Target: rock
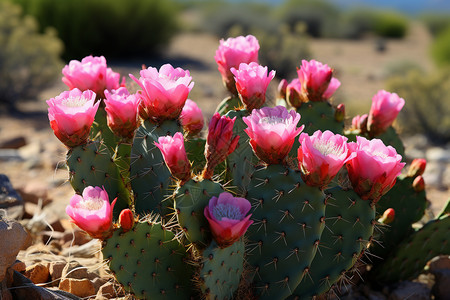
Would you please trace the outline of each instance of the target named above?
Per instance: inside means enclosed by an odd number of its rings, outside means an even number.
[[[450,297],[450,269],[439,269],[434,271],[435,279],[435,283],[432,290],[436,300],[442,299],[441,300],[449,299]]]
[[[107,282],[99,288],[97,293],[96,296],[97,297],[99,298],[104,297],[108,299],[117,297],[121,296],[117,293],[117,286],[114,285],[113,282]]]
[[[423,300],[429,300],[431,296],[431,290],[423,283],[407,281],[403,281],[392,291],[387,300],[402,300],[406,299]]]
[[[27,143],[26,139],[22,136],[18,136],[18,137],[11,138],[0,142],[0,149],[18,149],[26,145]]]
[[[450,152],[446,149],[439,147],[432,147],[426,150],[426,157],[427,161],[434,161],[442,163],[450,163]]]
[[[22,161],[24,160],[19,151],[15,149],[0,149],[0,161]]]
[[[41,263],[38,263],[33,265],[26,268],[24,275],[28,278],[34,283],[37,284],[44,283],[48,282],[49,276],[49,270],[47,266]]]
[[[91,279],[89,278],[93,284],[96,291],[98,291],[102,285],[104,285],[107,281],[106,279],[99,277],[95,277],[97,278]]]
[[[64,267],[62,271],[61,278],[63,279],[67,278],[80,279],[85,279],[88,277],[88,273],[86,268],[81,265],[77,262],[68,262]]]
[[[74,231],[72,232],[66,232],[63,237],[64,247],[70,247],[76,245],[82,245],[92,240],[92,239],[86,232],[82,231],[79,229],[74,229]]]
[[[8,177],[4,174],[0,174],[0,209],[5,209],[7,215],[9,219],[20,219],[24,212],[24,202],[20,195],[16,191],[13,187]]]
[[[26,269],[26,264],[24,262],[17,260],[16,260],[12,266],[10,267],[14,270],[18,272],[22,272],[21,273],[25,271]]]
[[[429,271],[433,273],[434,271],[444,269],[450,269],[450,256],[446,255],[441,255],[435,257],[428,262],[426,268]]]
[[[54,261],[50,263],[49,267],[49,271],[51,278],[51,280],[59,284],[61,277],[62,279],[62,274],[63,270],[67,263],[64,261]]]
[[[0,218],[0,239],[1,243],[0,260],[0,283],[4,278],[7,270],[16,260],[16,256],[23,246],[27,244],[29,240],[29,235],[24,229],[18,222],[10,221],[5,221]]]
[[[92,283],[89,279],[79,279],[69,278],[65,278],[63,279],[62,279],[59,285],[59,289],[70,293],[83,298],[92,296],[96,294],[95,289]]]
[[[38,204],[40,198],[42,201],[42,205],[43,207],[48,204],[52,201],[48,198],[48,189],[46,183],[41,180],[34,180],[26,183],[24,187],[17,188],[18,194],[19,192],[22,197],[22,199],[26,202],[30,202],[36,204]]]

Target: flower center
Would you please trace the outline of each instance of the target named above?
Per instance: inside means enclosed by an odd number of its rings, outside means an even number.
[[[342,146],[343,145],[339,146],[334,143],[330,141],[315,140],[313,144],[313,147],[319,151],[322,155],[327,156],[331,154],[338,156],[342,155],[344,151],[344,150]]]
[[[226,218],[236,220],[241,220],[243,216],[239,207],[233,206],[229,204],[217,204],[213,209],[213,214],[216,219],[220,221],[222,218]]]
[[[263,123],[271,125],[284,124],[290,124],[290,119],[288,118],[282,118],[275,116],[266,116],[268,117],[264,117],[259,120],[259,123]]]
[[[84,199],[81,201],[77,203],[76,207],[78,208],[94,211],[98,210],[102,208],[104,204],[104,200],[100,198],[91,198],[87,199]]]
[[[372,152],[372,155],[377,156],[383,158],[387,158],[390,156],[382,152]]]
[[[81,107],[89,100],[83,97],[70,97],[68,98],[63,100],[62,103],[64,106],[69,107]]]

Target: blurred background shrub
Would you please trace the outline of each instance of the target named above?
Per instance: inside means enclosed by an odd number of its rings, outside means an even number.
[[[154,53],[162,46],[166,45],[177,29],[177,6],[170,0],[56,0],[12,0],[22,6],[25,13],[33,16],[39,21],[41,33],[49,27],[54,27],[66,46],[63,57],[67,60],[74,59],[78,60],[88,55],[103,55],[109,58],[123,58],[133,56],[146,56]]]
[[[433,59],[438,66],[446,66],[450,65],[450,25],[445,28],[439,31],[432,44],[431,53]]]
[[[21,6],[2,0],[0,2],[0,104],[5,105],[11,110],[15,109],[18,100],[25,100],[29,98],[34,97],[44,88],[49,85],[54,83],[54,79],[59,75],[63,64],[60,58],[63,48],[62,42],[58,39],[54,30],[46,30],[42,33],[39,33],[38,24],[34,18],[30,16],[22,17],[22,11]]]

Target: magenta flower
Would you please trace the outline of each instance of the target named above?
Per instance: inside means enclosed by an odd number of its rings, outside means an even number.
[[[405,100],[401,98],[395,93],[390,93],[384,90],[380,90],[372,99],[372,105],[369,113],[368,120],[368,128],[369,134],[373,137],[385,132],[387,128],[391,126],[398,114],[405,104]]]
[[[365,114],[361,115],[356,115],[352,120],[352,130],[360,130],[360,133],[363,134],[367,132],[367,126],[368,114]]]
[[[310,101],[322,101],[328,99],[324,95],[329,98],[334,92],[340,84],[339,81],[334,81],[332,85],[328,91],[327,90],[330,84],[333,74],[333,70],[327,65],[317,61],[313,60],[309,61],[303,60],[302,65],[297,71],[299,79],[302,85],[302,92],[306,98]]]
[[[82,196],[77,194],[72,197],[69,204],[66,208],[66,212],[75,224],[94,238],[103,239],[107,238],[111,234],[112,226],[112,214],[116,199],[110,204],[107,192],[102,188],[98,187],[88,186],[83,191]]]
[[[348,156],[347,138],[338,134],[334,134],[330,131],[321,132],[319,129],[311,136],[305,133],[301,133],[299,140],[301,145],[298,150],[298,156],[299,166],[302,172],[302,179],[310,186],[326,187],[336,175],[348,159],[349,160],[352,156]]]
[[[322,97],[324,99],[330,99],[336,90],[340,87],[341,83],[339,80],[333,77],[330,82],[327,88],[323,94]]]
[[[282,99],[286,99],[287,89],[288,83],[286,79],[282,79],[279,84],[277,88],[278,96],[278,97]]]
[[[141,99],[140,112],[140,116],[145,120],[149,119],[154,122],[159,123],[165,120],[174,120],[179,117],[184,106],[189,93],[195,84],[191,82],[192,78],[189,72],[179,68],[174,68],[169,64],[164,64],[159,70],[151,67],[140,71],[141,76],[138,81],[132,74],[128,75],[143,89],[137,92]]]
[[[200,133],[203,128],[204,124],[204,120],[203,115],[201,110],[195,102],[189,99],[187,99],[180,116],[180,120],[184,130],[191,135],[195,135]]]
[[[233,197],[230,193],[224,192],[217,197],[212,197],[209,202],[209,205],[205,207],[204,214],[209,222],[212,234],[216,242],[221,248],[225,248],[231,245],[239,239],[253,222],[250,218],[251,214],[247,215],[251,207],[250,203],[246,198]]]
[[[378,139],[369,140],[357,135],[357,142],[348,144],[349,150],[355,154],[346,164],[350,181],[355,191],[362,199],[369,200],[378,201],[380,197],[390,190],[395,183],[397,178],[405,164],[400,162],[402,158],[393,147],[384,145],[382,141]]]
[[[289,104],[293,107],[298,108],[302,105],[302,103],[307,101],[308,100],[303,98],[302,89],[302,85],[299,79],[295,78],[287,85],[286,92],[286,99]]]
[[[271,71],[267,75],[268,69],[255,62],[248,63],[250,64],[242,63],[239,66],[239,70],[233,67],[229,70],[235,75],[236,87],[240,98],[249,112],[256,108],[260,108],[264,104],[266,97],[265,98],[266,91],[270,82],[275,77],[275,71]]]
[[[90,129],[94,121],[95,116],[100,102],[95,103],[95,93],[89,90],[82,92],[76,88],[72,90],[63,92],[58,96],[47,101],[48,106],[48,116],[50,121],[50,125],[53,130],[56,137],[68,147],[74,147],[86,143],[89,136]]]
[[[188,181],[191,177],[189,160],[188,160],[184,145],[184,138],[181,132],[176,132],[172,138],[171,136],[159,137],[158,142],[154,144],[160,149],[165,162],[172,175],[176,178],[184,182]]]
[[[226,116],[222,116],[218,113],[215,113],[212,118],[209,125],[208,134],[205,149],[205,157],[207,162],[202,175],[204,179],[209,179],[213,175],[214,169],[217,165],[224,161],[228,155],[232,153],[238,145],[239,140],[239,136],[234,136],[233,128],[236,117],[232,119]]]
[[[221,39],[219,47],[215,55],[215,59],[218,65],[219,72],[221,73],[224,84],[232,94],[237,95],[234,77],[230,70],[232,67],[237,68],[242,63],[258,62],[258,52],[260,47],[257,39],[253,35],[248,35],[245,37],[241,36],[234,38],[229,38],[226,40]]]
[[[105,94],[106,98],[105,102],[107,115],[107,121],[108,125],[115,134],[123,138],[132,139],[135,131],[139,127],[138,108],[141,99],[135,94],[130,95],[128,91],[125,87],[120,87],[119,89],[110,91],[105,90]]]
[[[253,111],[250,116],[242,118],[248,127],[244,130],[250,138],[250,144],[255,154],[267,164],[279,164],[284,162],[285,158],[291,149],[293,145],[296,136],[303,130],[304,126],[297,128],[301,115],[292,110],[288,112],[286,108],[282,106],[277,106],[273,108],[265,107]]]
[[[75,60],[70,61],[68,65],[63,68],[62,72],[64,76],[61,80],[71,89],[77,88],[82,91],[91,90],[95,92],[99,98],[103,98],[105,88],[109,90],[118,89],[121,85],[120,82],[120,74],[112,71],[113,70],[107,67],[105,56],[98,57],[88,56],[79,61]],[[123,82],[122,86],[124,86]]]

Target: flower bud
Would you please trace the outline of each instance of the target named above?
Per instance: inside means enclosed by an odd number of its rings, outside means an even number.
[[[426,166],[426,160],[424,159],[414,159],[411,164],[407,174],[408,177],[416,177],[423,174],[425,170]]]
[[[132,229],[133,228],[135,221],[133,213],[129,208],[122,210],[119,216],[119,223],[123,231],[126,232]]]
[[[345,105],[342,103],[336,107],[335,113],[335,117],[334,115],[336,121],[338,122],[342,122],[345,118]]]
[[[401,98],[395,93],[390,93],[384,90],[380,90],[372,99],[372,105],[369,113],[368,120],[367,128],[371,137],[374,137],[379,135],[386,131],[387,128],[390,127],[396,118],[399,112],[403,107],[405,103],[405,100]]]
[[[154,144],[160,149],[165,162],[172,175],[183,182],[187,181],[191,178],[190,165],[185,149],[184,144],[184,137],[180,132],[176,132],[173,137],[167,136],[159,137],[158,142]]]
[[[383,224],[389,224],[393,222],[395,218],[395,210],[391,208],[388,208],[383,214],[378,221],[379,222]]]
[[[416,192],[420,192],[424,190],[425,188],[425,183],[423,177],[424,176],[418,175],[414,180],[412,185],[414,189]]]
[[[278,94],[278,98],[285,99],[286,99],[288,82],[286,79],[282,79],[279,84],[277,90]]]

